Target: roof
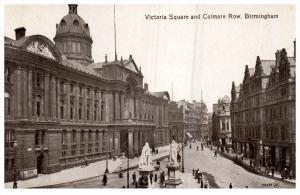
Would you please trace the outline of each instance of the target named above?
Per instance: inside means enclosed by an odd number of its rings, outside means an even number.
[[[226,95],[222,98],[222,102],[226,103],[230,103],[230,98]]]
[[[101,77],[101,75],[92,68],[88,66],[83,65],[74,61],[68,60],[63,54],[61,64],[70,68],[72,68],[77,70],[83,72],[99,77]]]
[[[88,24],[77,14],[77,10],[76,13],[72,12],[71,12],[63,17],[59,23],[58,25],[57,23],[56,35],[63,33],[74,33],[83,34],[88,37],[90,36],[90,32]]]
[[[169,93],[167,91],[155,92],[145,91],[145,93],[159,98],[165,98],[165,97],[169,100],[170,100]]]

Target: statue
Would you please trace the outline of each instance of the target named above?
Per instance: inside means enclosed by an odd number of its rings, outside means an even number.
[[[173,140],[170,146],[170,164],[178,164],[177,160],[178,150],[178,144],[174,141],[176,140]]]
[[[150,148],[148,143],[147,141],[143,147],[139,163],[139,168],[142,169],[153,168],[152,165],[151,149]]]

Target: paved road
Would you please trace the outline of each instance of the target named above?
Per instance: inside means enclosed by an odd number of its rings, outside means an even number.
[[[204,146],[204,151],[198,150],[197,152],[196,147],[200,143],[193,143],[192,148],[186,147],[185,150],[185,174],[181,176],[185,181],[184,185],[182,185],[182,188],[198,188],[199,186],[192,177],[192,168],[203,170],[204,175],[209,181],[210,188],[228,188],[230,181],[232,184],[233,188],[244,188],[248,185],[248,188],[272,188],[276,187],[283,188],[295,188],[295,184],[286,183],[279,180],[267,178],[247,171],[243,168],[233,163],[232,161],[220,156],[216,157],[213,157],[213,151],[205,147]],[[53,186],[56,188],[122,188],[122,186],[127,186],[126,172],[123,178],[119,178],[117,174],[110,174],[108,177],[108,184],[105,186],[102,185],[101,180],[102,178],[97,177],[58,186]],[[167,172],[165,166],[168,160],[163,160],[161,166],[166,174]],[[130,188],[135,188],[131,183],[132,181],[131,176],[133,171],[130,171]],[[157,183],[149,187],[158,188],[159,186]],[[161,168],[160,172],[163,170]]]
[[[240,166],[236,165],[232,161],[220,156],[214,157],[212,151],[204,146],[204,151],[198,150],[200,151],[195,150],[200,143],[193,143],[191,150],[186,146],[185,153],[185,166],[187,172],[192,172],[193,168],[197,169],[198,168],[207,174],[209,179],[210,183],[216,183],[215,187],[224,188],[228,188],[231,181],[233,188],[245,188],[246,185],[250,188],[272,188],[276,187],[283,188],[295,188],[294,184],[283,182],[279,180],[268,178],[249,172]]]

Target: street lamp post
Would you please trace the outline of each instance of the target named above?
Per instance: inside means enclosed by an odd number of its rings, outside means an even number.
[[[16,139],[13,143],[14,153],[14,163],[13,168],[14,172],[13,177],[14,181],[13,182],[13,188],[17,188],[17,180],[16,165],[16,158],[17,154],[16,156],[17,147],[17,143]]]
[[[106,166],[105,173],[109,173],[108,164],[108,158],[109,144],[110,144],[109,141],[109,135],[107,135],[107,145],[106,158]],[[103,137],[104,135],[104,129],[103,131]]]
[[[182,173],[184,173],[185,172],[184,167],[184,137],[185,133],[184,135],[184,130],[182,130]]]
[[[127,151],[128,149],[127,162],[127,188],[129,188],[129,141],[128,143],[128,147]]]

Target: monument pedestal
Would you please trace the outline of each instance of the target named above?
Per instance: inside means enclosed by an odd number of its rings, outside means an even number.
[[[147,188],[149,184],[148,177],[149,175],[155,171],[155,169],[151,166],[150,166],[146,168],[139,168],[138,171],[140,176],[138,180],[138,187],[141,188]]]
[[[180,167],[180,164],[176,163],[170,163],[167,165],[168,173],[168,180],[165,181],[165,184],[166,188],[176,188],[176,186],[181,184],[183,183],[181,179],[180,180],[180,175],[179,171]]]

